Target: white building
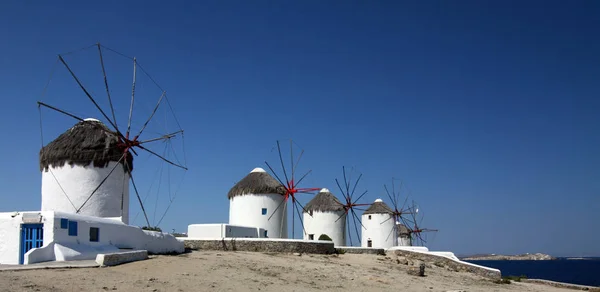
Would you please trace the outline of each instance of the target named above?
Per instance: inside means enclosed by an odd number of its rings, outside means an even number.
[[[410,230],[403,224],[399,222],[396,222],[397,229],[397,236],[398,234],[397,240],[398,246],[412,246],[412,242]]]
[[[46,261],[56,261],[94,259],[98,253],[119,251],[121,249],[144,249],[151,253],[180,253],[184,251],[184,244],[171,235],[158,232],[143,230],[139,227],[127,225],[128,219],[129,195],[128,191],[129,175],[133,160],[130,153],[121,161],[125,150],[118,145],[118,136],[97,120],[88,119],[77,124],[40,150],[40,167],[42,171],[42,211],[26,212],[10,212],[0,213],[0,264],[27,264]]]
[[[139,227],[127,225],[117,220],[51,211],[35,212],[10,212],[0,213],[0,264],[27,264],[50,261],[86,260],[95,259],[98,253],[104,253],[117,252],[122,249],[131,250],[146,250],[150,253],[158,254],[175,252],[181,254],[184,250],[184,244],[171,235],[159,232],[143,230]]]
[[[122,159],[124,152],[118,144],[119,140],[117,134],[111,131],[100,121],[93,119],[86,119],[65,132],[40,150],[40,169],[42,173],[42,199],[41,210],[71,213],[104,218],[118,218],[128,225],[129,195],[129,172],[125,164],[127,161],[130,170],[133,170],[133,156],[129,152],[126,159]]]
[[[318,240],[320,236],[324,234],[330,237],[336,246],[346,246],[346,213],[343,205],[328,189],[324,188],[304,207],[303,216],[303,222],[305,231],[304,236],[304,240]]]
[[[363,227],[362,226],[361,247],[386,248],[396,246],[397,236],[395,226],[396,222],[393,217],[393,211],[380,199],[376,199],[374,203],[363,213],[361,220]]]
[[[245,177],[241,180],[229,191],[228,196],[230,201],[229,220],[229,225],[246,226],[265,229],[265,234],[260,237],[279,238],[287,238],[287,204],[285,201],[286,190],[282,185],[262,168],[255,168]]]

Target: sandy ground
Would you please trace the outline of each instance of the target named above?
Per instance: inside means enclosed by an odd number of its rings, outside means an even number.
[[[408,266],[397,263],[394,256],[356,255],[347,254],[338,256],[273,254],[241,252],[210,252],[194,252],[177,256],[157,256],[145,261],[136,262],[108,268],[90,268],[52,269],[17,271],[0,271],[0,291],[254,291],[391,291],[396,290],[411,291],[575,291],[536,284],[521,283],[497,284],[491,281],[471,274],[452,272],[436,267],[426,269],[426,278],[407,275]]]

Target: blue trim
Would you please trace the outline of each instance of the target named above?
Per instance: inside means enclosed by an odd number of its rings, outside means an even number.
[[[38,248],[43,246],[43,224],[21,224],[21,242],[20,251],[19,264],[23,264],[24,260],[24,255],[30,250],[34,248]]]
[[[71,236],[77,236],[78,234],[78,225],[76,221],[69,221],[68,228],[68,235]]]
[[[60,221],[60,225],[61,229],[67,229],[68,227],[68,219],[64,218],[61,218]]]

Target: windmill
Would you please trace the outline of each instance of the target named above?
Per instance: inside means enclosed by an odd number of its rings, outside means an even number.
[[[438,230],[436,229],[422,228],[420,227],[422,223],[424,216],[421,214],[420,219],[416,219],[419,213],[419,209],[417,205],[413,202],[411,209],[412,209],[411,215],[412,219],[412,226],[408,228],[408,232],[410,233],[411,237],[411,242],[415,243],[418,245],[423,246],[427,241],[423,237],[423,233],[432,232],[438,232]]]
[[[298,216],[304,234],[306,234],[302,219],[302,213],[306,211],[302,204],[298,200],[296,196],[298,194],[313,194],[322,188],[300,188],[299,185],[313,170],[308,171],[297,180],[296,179],[297,167],[305,150],[301,150],[296,161],[294,157],[294,142],[290,138],[290,165],[288,170],[286,168],[282,154],[280,143],[281,142],[277,141],[277,148],[283,176],[277,174],[275,171],[267,161],[264,162],[277,180],[285,189],[284,200],[282,200],[273,213],[274,215],[281,206],[286,210],[288,200],[291,199],[292,203],[292,238],[295,238],[295,219],[294,212]],[[272,214],[267,220],[271,220]],[[284,226],[281,226],[281,230],[284,230]],[[285,181],[281,180],[285,177]]]
[[[359,182],[362,177],[362,172],[358,177],[356,181],[352,187],[351,175],[347,177],[346,173],[346,169],[344,166],[342,167],[344,179],[344,183],[343,188],[340,184],[339,180],[336,178],[335,180],[338,187],[344,198],[342,205],[344,209],[344,213],[336,219],[335,223],[340,220],[344,220],[348,221],[348,214],[352,215],[352,220],[356,234],[356,237],[358,240],[359,245],[361,241],[360,233],[358,227],[359,223],[364,229],[367,229],[362,225],[360,217],[356,214],[355,209],[363,212],[367,209],[361,207],[370,206],[373,204],[367,203],[358,203],[358,201],[366,195],[368,191],[366,190],[354,200],[354,195]],[[346,222],[347,231],[350,242],[350,246],[353,246],[352,235],[351,228],[349,222]]]
[[[150,223],[147,211],[133,176],[133,158],[143,153],[161,163],[161,180],[166,164],[168,169],[164,172],[170,182],[171,176],[171,167],[183,171],[187,170],[184,151],[181,162],[174,145],[179,144],[183,149],[183,131],[173,111],[165,90],[145,71],[135,58],[129,57],[98,43],[78,50],[58,55],[58,59],[42,95],[43,97],[55,94],[61,96],[81,96],[85,98],[73,98],[61,104],[71,107],[79,105],[78,112],[88,108],[94,109],[92,115],[100,119],[86,118],[79,113],[46,102],[38,101],[42,147],[40,151],[40,166],[43,173],[42,208],[81,214],[89,213],[102,217],[114,217],[114,213],[104,215],[102,207],[112,213],[115,204],[120,205],[120,214],[125,224],[129,222],[129,182],[133,187],[147,227],[159,226],[175,199],[177,191],[169,190],[168,205],[161,216],[154,205],[154,225]],[[76,125],[47,145],[44,144],[44,123],[42,117],[42,108],[49,109],[71,119],[79,121]],[[115,61],[114,66],[122,65],[124,60],[128,60],[127,68],[132,68],[133,81],[127,87],[117,75],[126,70],[114,70],[115,78],[110,80],[107,68],[111,67],[106,60]],[[96,56],[95,66],[80,67],[78,71],[70,60],[87,59],[82,52],[91,52]],[[126,125],[118,123],[119,106],[120,102],[128,105],[126,110],[127,114]],[[77,171],[85,176],[83,180],[71,182],[75,171],[62,166],[66,163],[78,168]],[[144,110],[146,92],[153,90],[157,94],[151,97],[159,99]],[[158,119],[171,122],[172,130],[164,123],[158,131]],[[48,90],[51,79],[53,85],[58,86],[58,93]],[[69,80],[56,80],[55,73],[62,74]],[[55,128],[59,119],[55,118],[54,123],[48,124],[46,128]],[[122,184],[116,186],[115,176],[123,178]],[[137,123],[134,118],[141,117],[144,112],[143,123]],[[62,66],[65,70],[58,73],[56,66]],[[137,167],[138,172],[147,170],[147,167]],[[62,205],[53,201],[69,202]],[[106,205],[114,206],[107,209]]]
[[[380,224],[384,225],[388,220],[393,220],[394,222],[393,226],[386,237],[388,238],[394,234],[399,234],[399,223],[406,226],[411,226],[408,224],[413,222],[406,217],[412,213],[411,208],[406,208],[406,204],[408,199],[408,195],[405,199],[401,207],[399,208],[400,195],[400,191],[403,185],[402,180],[397,192],[396,191],[395,181],[396,179],[392,177],[392,182],[391,193],[387,186],[384,183],[384,188],[388,197],[391,201],[392,205],[391,217]]]

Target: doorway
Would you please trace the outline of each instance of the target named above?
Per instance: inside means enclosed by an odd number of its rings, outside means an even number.
[[[367,243],[367,247],[372,247],[372,240],[370,239],[368,239]]]
[[[34,248],[38,248],[43,246],[43,224],[21,224],[21,236],[20,253],[19,264],[23,264],[24,260],[24,255],[30,250]]]

